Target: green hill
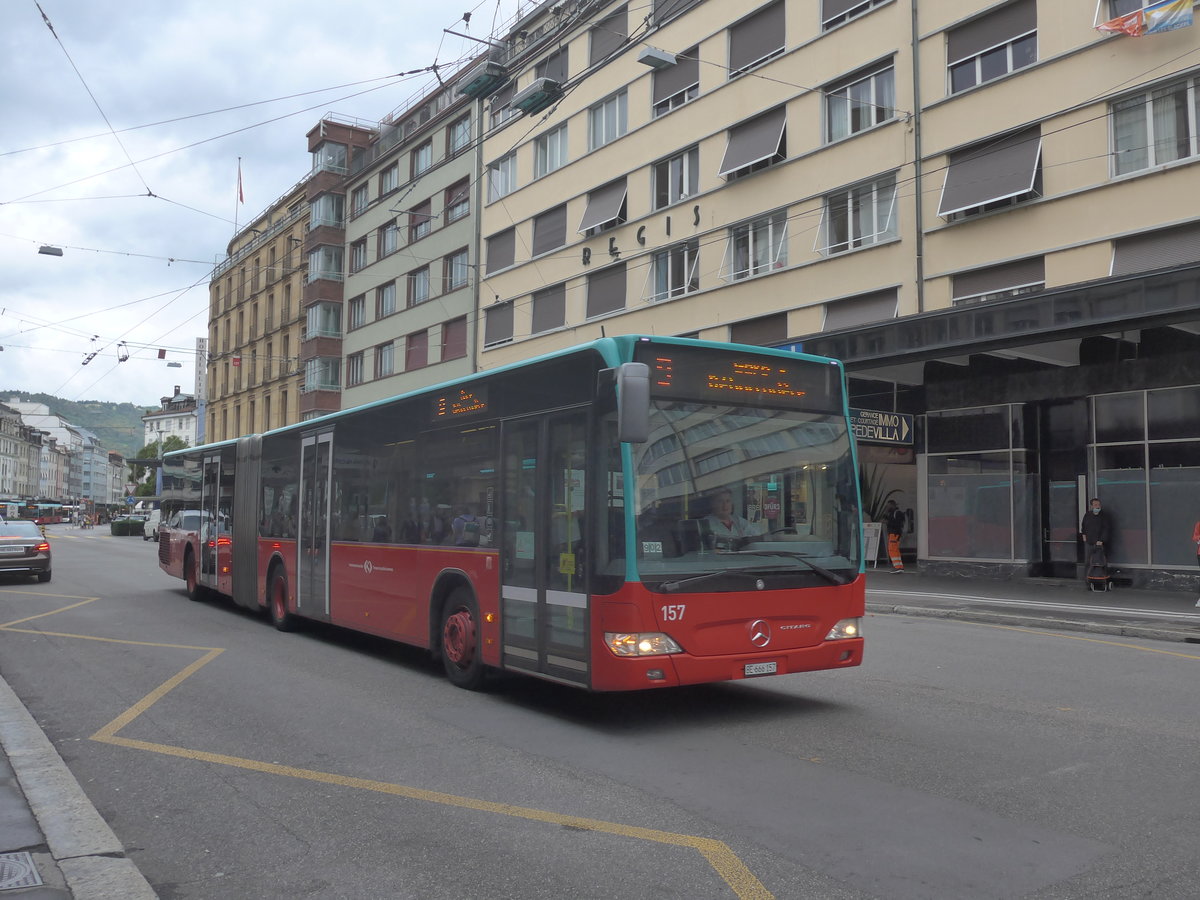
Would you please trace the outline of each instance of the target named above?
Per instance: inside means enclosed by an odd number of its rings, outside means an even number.
[[[107,450],[118,452],[126,458],[134,457],[143,446],[144,430],[142,419],[148,408],[128,403],[118,403],[95,401],[73,401],[45,394],[11,390],[0,392],[0,402],[5,398],[16,397],[22,400],[45,404],[51,413],[59,416],[70,424],[84,428],[96,435]]]

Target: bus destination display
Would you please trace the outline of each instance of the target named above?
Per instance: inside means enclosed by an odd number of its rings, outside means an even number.
[[[473,388],[460,387],[446,393],[435,395],[432,400],[431,417],[434,422],[454,420],[484,413],[488,410],[487,386],[478,385]]]
[[[797,361],[758,355],[751,356],[720,350],[675,346],[651,345],[639,352],[639,360],[650,366],[651,393],[656,396],[719,403],[745,404],[809,410],[838,411],[841,405],[836,366],[803,360]]]

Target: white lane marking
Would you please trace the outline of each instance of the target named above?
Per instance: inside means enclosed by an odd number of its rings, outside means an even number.
[[[880,589],[868,589],[867,595],[884,595],[894,597],[922,597],[975,603],[1026,606],[1062,610],[1090,612],[1108,614],[1127,614],[1150,618],[1177,619],[1200,619],[1200,614],[1188,612],[1172,612],[1109,606],[1093,606],[1082,604],[1049,602],[955,594],[948,594],[912,591]]]

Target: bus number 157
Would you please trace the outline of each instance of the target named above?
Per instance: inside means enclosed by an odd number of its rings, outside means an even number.
[[[685,603],[676,605],[665,605],[661,607],[661,616],[663,621],[681,621],[684,617],[686,607]]]

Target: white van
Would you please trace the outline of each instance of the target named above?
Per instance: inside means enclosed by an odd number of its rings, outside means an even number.
[[[156,508],[149,510],[143,528],[143,540],[146,541],[152,540],[156,542],[159,540],[159,526],[161,519],[161,510]]]

